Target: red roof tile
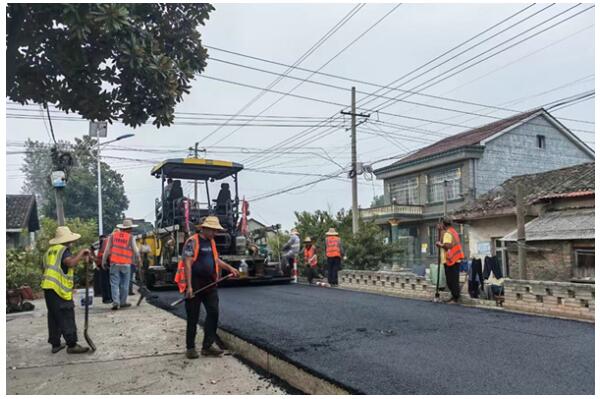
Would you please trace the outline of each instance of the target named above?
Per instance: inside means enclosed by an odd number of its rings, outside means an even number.
[[[499,120],[471,130],[453,135],[421,149],[414,153],[406,157],[401,159],[392,165],[400,165],[412,161],[467,146],[480,144],[480,142],[509,127],[518,123],[543,110],[543,108],[538,108],[533,110],[521,113],[508,118]]]

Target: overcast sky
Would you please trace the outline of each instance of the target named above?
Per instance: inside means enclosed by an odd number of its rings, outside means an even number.
[[[507,116],[513,112],[433,98],[424,94],[518,110],[525,110],[594,89],[594,9],[575,17],[422,91],[404,100],[431,105],[429,107],[398,101],[381,111],[404,116],[400,117],[374,113],[385,100],[356,94],[360,112],[371,112],[371,121],[358,127],[358,160],[369,163],[424,146],[446,136]],[[135,133],[135,137],[108,146],[102,153],[107,156],[154,160],[187,156],[187,148],[197,141],[208,151],[207,157],[242,162],[252,169],[240,173],[240,195],[251,199],[290,187],[304,185],[297,190],[250,202],[251,216],[266,224],[281,223],[287,229],[295,222],[294,211],[325,209],[333,211],[351,207],[351,188],[349,179],[327,180],[310,186],[319,176],[283,175],[271,172],[286,172],[319,175],[337,173],[350,162],[350,136],[344,127],[317,130],[304,140],[296,140],[306,127],[247,126],[230,135],[235,127],[226,126],[203,141],[216,127],[191,125],[203,121],[176,119],[177,125],[160,129],[144,126],[135,130],[118,123],[109,127],[109,139],[127,133]],[[378,89],[365,82],[386,85],[525,8],[527,4],[461,5],[405,4],[400,6],[320,71],[363,81],[355,84],[358,91],[371,93]],[[356,6],[349,4],[318,5],[232,4],[215,4],[216,9],[201,31],[206,45],[292,65]],[[519,36],[464,65],[469,65],[589,7],[584,4],[530,30],[534,26],[574,6],[560,3],[542,11],[547,6],[538,3],[482,35],[398,82],[403,90],[420,91],[426,81],[435,82],[440,74],[513,37]],[[196,78],[191,92],[177,108],[177,112],[235,114],[261,91],[205,78]],[[315,71],[394,8],[395,4],[366,4],[299,66]],[[131,203],[126,215],[153,221],[154,198],[159,195],[159,182],[149,175],[151,163],[105,158],[124,177],[126,193]],[[328,118],[342,110],[340,105],[287,96],[263,114],[267,116],[291,116]],[[594,145],[593,124],[578,121],[594,122],[594,99],[551,112],[590,145]],[[209,60],[205,75],[259,87],[267,87],[277,76]],[[351,82],[314,74],[310,79],[348,88],[344,91],[305,82],[293,94],[341,104],[349,104]],[[49,142],[49,137],[42,120],[12,119],[7,120],[7,149],[14,152],[27,138]],[[7,193],[20,193],[22,185],[21,155],[7,155]],[[285,71],[284,67],[209,49],[209,55],[214,58],[281,73]],[[57,138],[67,140],[87,134],[88,126],[86,121],[53,121]],[[359,181],[359,205],[368,207],[374,195],[382,193],[382,182],[361,177]],[[285,140],[289,143],[284,150],[298,153],[271,152],[251,164],[252,154],[242,152],[243,147],[266,149]],[[280,98],[279,94],[267,93],[241,114],[255,115]],[[298,80],[283,79],[272,90],[287,92],[298,84]],[[287,124],[314,124],[320,120],[303,118]],[[507,30],[460,55],[455,55],[503,30]],[[448,62],[412,81],[408,80],[451,58]],[[295,70],[290,76],[305,78],[311,73]],[[487,117],[430,107],[441,107],[491,116]],[[184,183],[184,193],[193,196],[193,185]],[[401,93],[393,90],[386,96],[395,97]],[[379,168],[392,161],[375,163]],[[458,67],[442,77],[462,69]]]

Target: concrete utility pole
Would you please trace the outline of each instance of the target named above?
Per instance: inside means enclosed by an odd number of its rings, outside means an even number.
[[[198,153],[203,151],[206,155],[206,149],[199,149],[199,142],[195,142],[195,143],[194,147],[189,147],[189,151],[194,151],[194,158],[198,158]],[[194,180],[194,199],[197,203],[198,197],[198,184],[197,180]]]
[[[97,176],[98,198],[98,222],[99,236],[103,236],[103,217],[102,196],[101,173],[100,138],[100,129],[96,129],[97,147]]]
[[[352,165],[350,175],[352,182],[352,224],[353,234],[357,234],[359,230],[359,222],[358,199],[357,178],[358,174],[357,161],[356,134],[356,129],[357,125],[356,120],[357,116],[368,118],[370,115],[356,113],[356,91],[355,87],[352,87],[351,92],[351,112],[341,111],[341,114],[347,115],[351,115],[351,153]]]
[[[525,220],[524,191],[523,184],[519,181],[516,185],[516,208],[517,230],[517,245],[518,257],[519,279],[527,279],[526,258],[526,250],[525,246],[526,242],[525,229]]]
[[[58,226],[64,226],[65,224],[64,208],[63,201],[63,189],[61,188],[55,188],[55,197],[57,216]]]
[[[449,181],[445,180],[443,182],[443,215],[444,217],[447,216],[447,212],[448,212],[447,208],[448,194],[447,190],[448,182]]]

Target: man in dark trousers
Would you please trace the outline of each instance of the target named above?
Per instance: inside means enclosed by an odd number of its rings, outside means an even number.
[[[71,244],[81,238],[80,234],[72,233],[67,226],[59,226],[56,230],[55,237],[49,240],[49,247],[44,256],[43,265],[43,275],[41,283],[47,308],[49,336],[48,343],[52,344],[52,353],[56,353],[65,348],[65,345],[61,343],[61,335],[65,339],[67,346],[67,353],[72,354],[86,353],[90,348],[80,346],[78,342],[75,319],[73,295],[74,279],[74,270],[82,259],[88,260],[90,256],[90,249],[84,249],[73,255],[70,250]]]
[[[199,232],[190,237],[184,245],[182,256],[185,270],[182,283],[181,277],[176,277],[180,290],[184,289],[186,296],[185,305],[187,317],[186,342],[186,358],[193,359],[200,357],[195,348],[195,340],[200,313],[201,304],[204,304],[207,315],[204,324],[204,336],[201,353],[204,356],[210,356],[217,357],[223,354],[222,350],[213,346],[215,341],[219,315],[219,302],[216,285],[194,296],[195,291],[216,281],[221,275],[221,269],[225,269],[234,276],[239,276],[239,271],[219,258],[214,239],[216,232],[224,230],[216,216],[209,216],[198,226]]]
[[[96,258],[96,264],[99,269],[100,284],[102,297],[102,302],[106,304],[112,303],[111,289],[110,284],[110,279],[109,266],[105,264],[102,264],[103,254],[106,248],[107,242],[107,236],[102,234],[99,238],[99,247]]]
[[[441,262],[444,266],[447,285],[451,293],[452,297],[447,301],[457,303],[460,301],[460,289],[459,278],[460,266],[464,258],[459,235],[452,225],[450,218],[444,217],[438,227],[442,237],[442,241],[436,242],[436,246],[441,249]]]
[[[344,252],[341,240],[335,228],[330,228],[326,234],[326,245],[327,271],[328,283],[332,286],[338,286],[338,272],[341,268],[341,261],[344,255]]]

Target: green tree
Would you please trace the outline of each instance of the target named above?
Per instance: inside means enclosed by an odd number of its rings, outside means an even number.
[[[63,150],[71,151],[77,164],[69,171],[67,184],[64,190],[64,199],[65,217],[97,220],[98,208],[97,185],[97,168],[95,139],[86,136],[82,139],[76,138],[75,143],[59,142],[59,147]],[[21,169],[25,175],[23,191],[36,195],[42,214],[48,217],[56,217],[54,190],[50,182],[49,173],[52,169],[52,163],[50,155],[50,145],[35,141],[28,140],[25,144],[26,152],[24,163]],[[108,164],[101,162],[103,209],[103,221],[106,232],[121,221],[123,212],[128,208],[129,201],[125,193],[122,175],[110,168]]]
[[[49,240],[54,237],[57,226],[56,220],[45,217],[40,220],[40,230],[37,236],[35,245],[30,251],[16,250],[11,250],[7,252],[6,261],[6,270],[7,288],[18,288],[24,285],[28,285],[38,291],[42,275],[43,258],[49,246]],[[93,220],[84,220],[77,218],[66,220],[66,225],[75,233],[81,234],[81,238],[72,245],[72,253],[75,253],[81,249],[88,248],[91,244],[97,240],[97,223]],[[80,286],[84,283],[85,270],[82,266],[76,269],[75,282],[76,286]]]
[[[373,197],[370,207],[378,207],[383,206],[385,205],[385,201],[384,196],[382,193],[381,195],[377,195]]]
[[[372,222],[364,223],[361,220],[359,231],[356,236],[351,237],[345,241],[345,249],[347,258],[346,263],[348,268],[358,270],[379,270],[383,264],[391,264],[394,256],[399,255],[402,251],[400,247],[397,243],[385,243],[384,239],[385,235],[379,226]]]
[[[127,125],[135,127],[144,123],[151,117],[158,128],[173,123],[175,105],[182,101],[183,95],[189,93],[190,81],[205,68],[207,55],[198,28],[205,23],[214,8],[209,4],[195,3],[145,4],[71,3],[9,3],[7,7],[7,95],[11,100],[24,104],[30,102],[42,104],[52,103],[65,112],[78,112],[84,119],[104,121],[120,120]]]
[[[352,232],[352,213],[343,209],[333,215],[326,211],[318,210],[314,212],[296,212],[296,227],[300,233],[303,240],[308,235],[315,241],[319,263],[322,267],[326,264],[325,245],[326,232],[332,227],[337,230],[342,241],[347,259],[344,263],[344,267],[360,270],[364,269],[373,270],[379,270],[382,265],[392,263],[392,258],[402,252],[398,244],[388,244],[384,242],[385,235],[379,226],[373,223],[365,223],[361,221],[359,232],[355,237]]]

